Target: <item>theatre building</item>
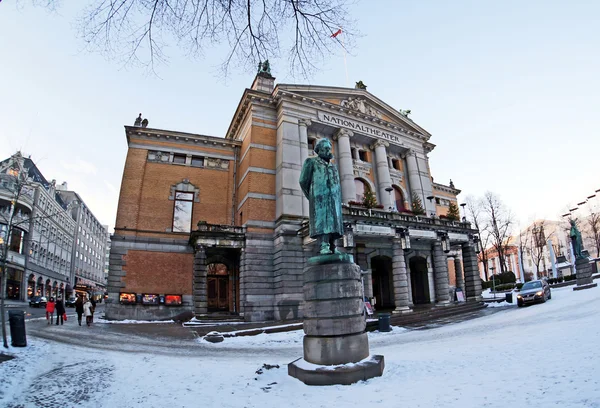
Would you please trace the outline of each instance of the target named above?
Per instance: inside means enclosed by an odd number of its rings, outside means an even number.
[[[461,289],[466,301],[479,301],[482,295],[477,260],[478,238],[469,224],[443,217],[459,192],[454,186],[434,183],[429,168],[428,154],[434,149],[429,133],[407,117],[363,88],[277,84],[269,73],[261,72],[244,92],[226,133],[218,137],[145,127],[142,123],[125,127],[128,148],[110,253],[106,317],[112,319],[162,319],[191,309],[198,318],[212,314],[235,314],[248,321],[293,319],[303,317],[303,270],[306,260],[318,251],[308,235],[309,206],[298,183],[303,161],[314,154],[313,147],[321,137],[332,141],[341,181],[345,235],[339,242],[341,249],[352,254],[364,273],[365,296],[371,299],[377,309],[406,313],[422,305],[446,306],[454,302],[456,287]],[[375,194],[377,206],[367,209],[362,202],[367,190]],[[416,196],[422,204],[425,214],[416,215],[410,211]]]

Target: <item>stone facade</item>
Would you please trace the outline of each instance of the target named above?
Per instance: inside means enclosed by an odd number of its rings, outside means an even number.
[[[125,127],[129,148],[125,165],[110,262],[108,319],[140,314],[135,308],[150,308],[157,317],[191,309],[198,317],[211,313],[236,314],[249,321],[299,319],[304,315],[303,288],[305,262],[315,250],[306,225],[309,209],[298,183],[303,161],[314,154],[312,149],[317,139],[328,138],[332,142],[341,180],[347,235],[338,243],[354,256],[361,270],[363,296],[372,299],[378,309],[387,308],[403,314],[422,302],[445,305],[454,300],[452,283],[463,284],[471,300],[479,300],[478,277],[467,276],[466,248],[471,248],[474,233],[469,224],[440,218],[461,190],[433,182],[429,170],[428,154],[435,146],[429,142],[431,134],[364,89],[275,84],[274,79],[258,76],[242,97],[224,138],[147,128]],[[121,303],[120,294],[179,295],[183,303],[168,306]],[[360,196],[367,188],[375,194],[379,206],[369,209],[360,205]],[[415,217],[409,211],[413,193],[420,197],[427,214]],[[463,258],[464,268],[456,270],[456,258]],[[408,238],[399,233],[406,230]]]

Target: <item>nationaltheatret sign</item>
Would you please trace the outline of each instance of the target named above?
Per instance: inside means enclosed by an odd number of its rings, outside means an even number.
[[[354,131],[381,138],[395,144],[401,145],[403,144],[400,138],[396,135],[384,131],[380,129],[335,115],[319,111],[318,112],[318,119],[323,122],[350,129]]]

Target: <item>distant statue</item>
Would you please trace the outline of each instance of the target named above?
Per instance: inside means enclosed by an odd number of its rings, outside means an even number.
[[[335,246],[335,240],[343,236],[343,230],[340,180],[336,166],[330,161],[333,157],[331,142],[327,139],[322,139],[317,142],[314,151],[319,156],[306,159],[301,172],[299,183],[304,194],[309,201],[309,215],[310,237],[320,240],[320,255],[339,253]]]
[[[575,220],[571,219],[570,222],[571,225],[570,236],[572,242],[574,254],[577,259],[584,258],[584,255],[582,254],[583,250],[582,238],[581,234],[576,225]]]
[[[259,62],[258,67],[258,74],[264,73],[265,74],[271,75],[271,72],[269,60],[268,59],[263,62]]]
[[[149,123],[148,119],[144,118],[141,123],[142,127],[145,128],[147,127]]]
[[[452,180],[453,179],[450,179],[449,186],[451,188],[455,188],[455,186]]]
[[[363,82],[362,80],[359,81],[355,83],[355,88],[357,89],[361,89],[366,90],[367,88],[367,87]]]
[[[134,126],[137,127],[141,127],[142,125],[142,113],[140,113],[138,117],[136,119],[134,123]]]
[[[408,118],[408,117],[411,113],[411,110],[409,109],[405,110],[399,110],[400,114]]]

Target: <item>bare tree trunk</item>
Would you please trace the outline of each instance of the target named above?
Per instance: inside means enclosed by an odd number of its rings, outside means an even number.
[[[15,201],[11,202],[11,206],[9,214],[7,229],[7,238],[4,245],[2,256],[2,263],[1,267],[2,271],[2,276],[0,288],[0,307],[2,331],[3,346],[8,349],[8,345],[6,329],[6,317],[5,300],[7,288],[7,277],[8,273],[7,266],[8,251],[12,240],[12,226],[15,207]]]

